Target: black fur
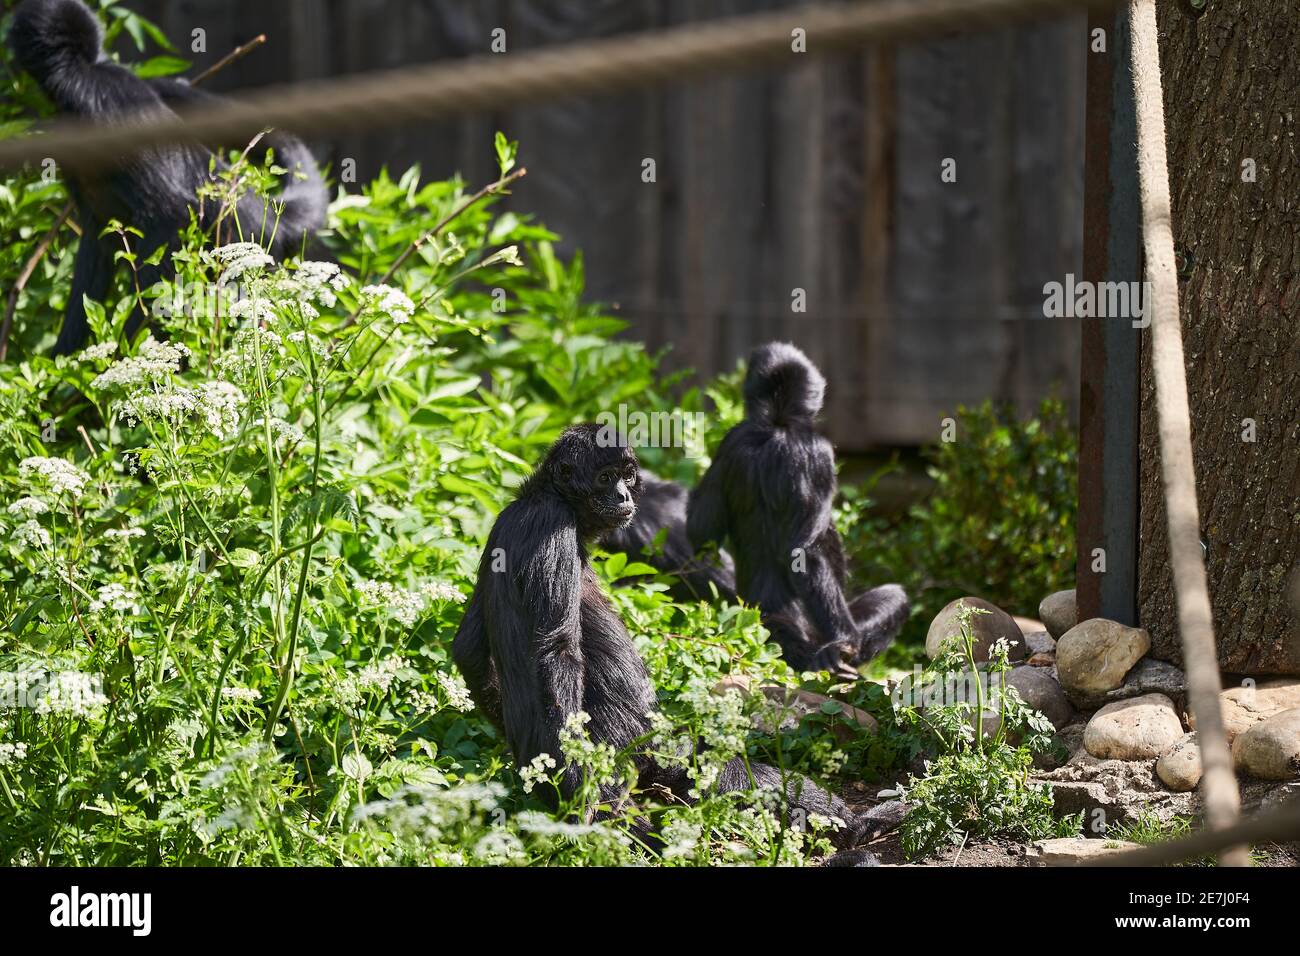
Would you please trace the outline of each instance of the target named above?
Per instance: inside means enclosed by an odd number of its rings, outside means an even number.
[[[474,591],[452,645],[453,657],[482,713],[501,731],[521,768],[542,752],[561,759],[559,736],[568,716],[581,709],[591,716],[587,729],[593,739],[622,749],[649,732],[648,715],[657,700],[646,670],[622,622],[599,587],[587,559],[587,545],[632,520],[640,487],[637,461],[630,448],[600,444],[601,425],[589,424],[567,428],[517,496],[500,514],[488,538]],[[800,777],[786,782],[791,806],[843,819],[849,825],[839,838],[852,843],[878,827],[874,821],[861,821],[842,801]],[[723,770],[717,788],[721,792],[781,785],[781,774],[772,767],[751,764],[752,774],[738,757]],[[640,787],[660,786],[687,800],[689,783],[681,769],[660,767],[648,754],[636,756]],[[568,796],[578,784],[575,767],[565,767],[560,789]],[[612,786],[601,797],[616,807],[627,795]]]
[[[647,563],[663,573],[678,578],[668,592],[675,599],[681,601],[712,600],[715,589],[719,598],[734,602],[736,598],[734,568],[730,556],[721,550],[714,560],[697,556],[688,539],[686,531],[688,492],[683,486],[642,471],[636,514],[631,522],[602,536],[600,546],[611,553],[624,552],[632,559]],[[664,535],[661,548],[655,548],[655,541],[662,531]]]
[[[98,238],[110,218],[135,226],[144,233],[138,250],[141,262],[160,246],[174,247],[179,232],[188,224],[199,186],[209,177],[209,162],[218,144],[186,143],[138,151],[107,171],[94,174],[69,173],[69,186],[82,232],[65,316],[54,354],[72,353],[85,345],[89,334],[82,296],[100,301],[108,291],[119,246],[115,237]],[[172,115],[173,109],[200,106],[218,99],[176,79],[145,80],[105,57],[99,21],[80,0],[25,0],[15,10],[8,40],[16,61],[34,77],[59,111],[103,123]],[[305,235],[323,224],[328,195],[314,157],[299,139],[284,133],[272,133],[262,142],[275,150],[277,164],[289,170],[279,198],[285,205],[279,216],[254,195],[241,197],[236,214],[245,239],[260,241],[277,258],[300,247]],[[140,265],[140,283],[143,290],[171,274],[170,256],[164,255],[158,266]],[[195,211],[204,227],[211,227],[217,211],[208,203]],[[145,317],[138,311],[128,320],[127,334],[133,334]],[[237,239],[232,222],[231,234],[217,237],[219,243]]]
[[[744,385],[745,419],[725,436],[711,466],[689,498],[688,534],[693,547],[729,541],[736,567],[738,595],[761,609],[766,624],[790,665],[801,670],[829,670],[848,673],[844,660],[859,664],[886,648],[908,616],[908,597],[899,585],[886,585],[870,590],[850,603],[845,597],[846,564],[842,544],[830,518],[837,488],[833,447],[812,428],[821,407],[826,383],[818,369],[793,345],[772,342],[752,352]]]

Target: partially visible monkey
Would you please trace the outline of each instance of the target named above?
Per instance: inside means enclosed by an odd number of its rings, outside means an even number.
[[[65,316],[53,353],[66,355],[85,346],[89,333],[82,295],[99,301],[108,291],[120,247],[113,236],[99,237],[109,220],[115,219],[143,231],[138,252],[140,288],[146,289],[172,273],[169,254],[154,266],[144,261],[161,246],[173,249],[194,208],[204,229],[212,226],[217,212],[209,202],[198,208],[197,190],[207,180],[214,149],[200,143],[190,142],[144,149],[100,173],[69,174],[69,189],[82,231]],[[103,36],[98,18],[79,0],[25,0],[15,10],[8,40],[17,62],[34,77],[59,111],[103,123],[173,115],[172,110],[211,102],[218,99],[176,79],[145,80],[107,58],[102,49]],[[262,243],[277,258],[300,247],[306,234],[322,226],[329,197],[318,167],[308,148],[297,137],[274,131],[264,141],[275,152],[275,163],[289,171],[279,197],[284,207],[278,214],[255,195],[241,196],[235,213],[242,236]],[[138,329],[144,317],[138,308],[126,323],[128,338]],[[238,236],[233,230],[218,241],[231,241]],[[217,169],[226,165],[218,154]]]
[[[825,379],[813,364],[795,345],[769,342],[750,355],[744,386],[745,419],[726,434],[707,473],[690,496],[687,531],[693,547],[729,541],[736,568],[738,595],[761,608],[764,621],[790,665],[800,670],[827,670],[856,677],[849,665],[865,662],[888,646],[907,618],[909,606],[905,591],[895,583],[871,589],[850,603],[845,597],[846,565],[841,541],[832,521],[832,507],[837,488],[833,447],[812,428],[823,402]]]
[[[591,423],[567,428],[511,503],[500,513],[489,535],[472,595],[451,650],[479,709],[503,734],[519,768],[544,753],[561,760],[560,734],[570,716],[581,710],[591,717],[587,729],[592,739],[623,750],[648,733],[656,696],[644,665],[621,620],[601,590],[586,556],[589,544],[633,520],[641,487],[637,461],[631,449],[599,440],[601,426]],[[837,838],[851,845],[881,826],[869,813],[857,814],[841,801],[802,777],[787,781],[786,794],[793,807],[842,819],[847,825]],[[772,767],[745,763],[738,756],[725,767],[715,788],[720,792],[747,790],[754,786],[782,787],[781,773]],[[690,782],[681,768],[663,766],[642,749],[635,757],[640,787],[660,786],[689,801]],[[561,792],[570,796],[581,782],[570,764],[562,769]],[[622,788],[613,784],[605,786],[601,799],[616,808],[627,798]]]
[[[631,558],[648,564],[665,574],[675,576],[678,580],[669,588],[669,594],[678,601],[712,600],[715,589],[719,598],[733,602],[736,598],[734,568],[730,555],[720,550],[715,559],[698,556],[688,540],[686,530],[688,491],[680,484],[659,478],[642,469],[636,513],[629,523],[602,536],[599,543],[606,551],[626,553]],[[662,532],[661,547],[655,546]]]

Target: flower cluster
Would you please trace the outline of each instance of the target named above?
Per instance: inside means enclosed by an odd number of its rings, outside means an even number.
[[[276,261],[259,244],[250,242],[235,242],[218,247],[204,254],[205,259],[211,264],[220,267],[222,271],[218,285],[224,285],[252,269],[261,269],[274,265]]]
[[[176,428],[190,418],[200,421],[206,429],[218,438],[227,438],[237,433],[240,411],[245,398],[238,387],[226,381],[212,379],[192,388],[178,385],[151,391],[142,391],[128,397],[122,404],[129,421],[158,420]]]
[[[160,342],[150,336],[139,346],[136,355],[119,360],[92,381],[92,387],[96,389],[137,389],[163,384],[180,371],[182,363],[190,357],[191,351],[182,343]]]
[[[444,671],[438,671],[435,678],[447,697],[449,706],[464,713],[473,709],[474,704],[468,688],[460,678]]]
[[[402,324],[408,322],[416,307],[403,291],[384,285],[369,285],[361,290],[362,305],[365,310],[386,315],[396,324]]]
[[[91,601],[89,608],[91,612],[98,612],[106,609],[119,612],[133,612],[136,608],[137,595],[132,591],[117,583],[111,583],[98,588],[97,597]]]
[[[382,609],[390,616],[404,626],[413,627],[432,601],[451,601],[462,603],[465,599],[462,593],[455,587],[444,582],[431,581],[421,584],[416,591],[409,591],[387,582],[374,580],[362,580],[355,586],[364,602],[376,608]]]
[[[522,788],[525,793],[531,793],[537,784],[550,779],[551,773],[557,766],[556,760],[548,754],[543,753],[534,757],[528,765],[519,769],[519,773],[523,782]]]
[[[68,494],[72,497],[78,497],[91,479],[88,474],[68,461],[59,458],[37,457],[29,457],[22,460],[19,466],[19,477],[28,480],[39,479],[56,495]]]
[[[29,496],[18,499],[7,507],[7,511],[10,515],[33,517],[48,512],[49,507],[43,500]]]
[[[102,691],[101,681],[97,676],[77,671],[65,671],[52,675],[44,684],[44,695],[36,701],[35,712],[39,714],[52,714],[76,717],[90,716],[101,710],[107,703],[107,698]]]
[[[23,742],[5,743],[0,742],[0,767],[15,765],[27,758],[27,744]]]

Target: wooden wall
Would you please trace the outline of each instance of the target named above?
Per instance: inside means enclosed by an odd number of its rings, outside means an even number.
[[[355,158],[359,179],[418,162],[431,178],[459,171],[473,183],[493,176],[491,134],[498,128],[519,141],[529,175],[513,200],[585,252],[590,296],[613,303],[631,323],[631,334],[655,347],[672,347],[667,363],[711,373],[732,368],[753,344],[776,337],[794,340],[824,367],[830,382],[827,429],[845,450],[934,441],[942,417],[956,405],[994,396],[1029,406],[1054,387],[1073,403],[1078,380],[1078,328],[1071,321],[1042,318],[1042,285],[1080,271],[1085,37],[1083,20],[1071,19],[808,62],[804,67],[603,98],[575,98],[536,108],[352,135],[316,144],[325,159]],[[485,53],[493,27],[505,27],[511,51],[798,4],[783,0],[383,0],[137,0],[138,8],[180,41],[198,26],[208,31],[203,66],[260,31],[270,43],[212,82],[224,91]],[[957,160],[957,183],[940,182],[940,163],[948,156]],[[807,312],[791,312],[793,289],[806,290]],[[640,180],[645,158],[656,159],[657,183]]]

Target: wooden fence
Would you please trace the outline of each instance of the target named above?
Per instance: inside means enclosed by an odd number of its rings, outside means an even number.
[[[828,373],[828,432],[846,450],[934,441],[944,414],[990,395],[1029,407],[1052,388],[1075,404],[1080,333],[1076,322],[1042,318],[1043,284],[1081,271],[1082,157],[1086,38],[1082,16],[818,61],[793,70],[752,74],[618,97],[574,99],[505,113],[354,135],[316,144],[324,160],[355,159],[358,180],[418,162],[430,178],[459,171],[473,183],[493,176],[491,135],[498,128],[517,140],[530,174],[512,202],[565,236],[565,250],[584,250],[590,297],[612,303],[631,324],[629,334],[669,353],[667,364],[709,374],[733,368],[753,344],[779,336],[799,343]],[[459,57],[488,50],[493,28],[504,28],[508,51],[798,4],[787,0],[297,0],[276,4],[246,0],[137,0],[136,6],[181,43],[202,27],[208,52],[191,56],[202,67],[259,31],[269,34],[268,46],[213,79],[213,89],[231,90]],[[956,183],[941,182],[941,163],[956,160]],[[806,313],[791,310],[796,288],[805,292]],[[645,159],[655,160],[655,183],[642,180]]]

